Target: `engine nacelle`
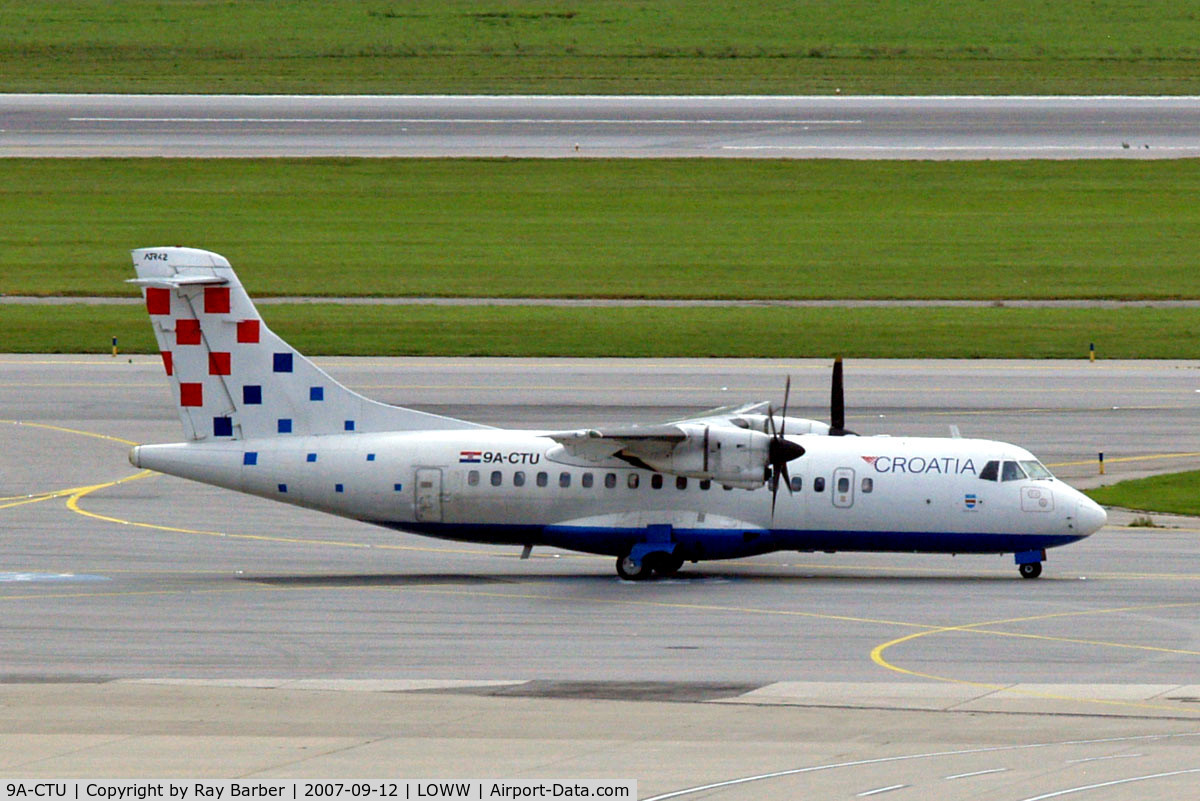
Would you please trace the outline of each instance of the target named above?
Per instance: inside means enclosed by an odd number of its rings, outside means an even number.
[[[829,435],[830,425],[820,421],[805,418],[785,417],[776,416],[774,420],[775,426],[783,430],[790,435],[810,434]],[[767,434],[771,433],[770,422],[767,415],[759,414],[743,414],[738,419],[753,429]]]
[[[771,437],[755,430],[723,426],[719,427],[691,424],[680,424],[688,435],[687,439],[679,443],[666,456],[642,459],[646,464],[661,472],[704,480],[708,479],[725,485],[754,490],[765,483]]]

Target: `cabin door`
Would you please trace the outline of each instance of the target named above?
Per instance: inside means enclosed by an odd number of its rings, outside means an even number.
[[[442,522],[442,471],[437,468],[421,468],[416,471],[415,515],[417,522]]]

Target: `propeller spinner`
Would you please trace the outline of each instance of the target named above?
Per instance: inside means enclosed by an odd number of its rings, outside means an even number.
[[[805,454],[805,449],[798,444],[785,439],[785,432],[787,416],[787,409],[790,392],[790,375],[786,381],[781,423],[777,431],[772,408],[768,406],[768,418],[771,430],[771,438],[768,448],[768,464],[770,472],[770,484],[772,493],[771,516],[773,520],[780,480],[788,487],[789,494],[792,493],[787,463]]]

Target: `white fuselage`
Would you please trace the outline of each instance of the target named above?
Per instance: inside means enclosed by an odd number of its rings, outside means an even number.
[[[551,544],[594,553],[621,554],[652,529],[678,542],[687,558],[722,558],[778,550],[871,550],[960,553],[1033,551],[1084,538],[1103,524],[1104,512],[1082,494],[1053,478],[980,479],[987,463],[1030,462],[1034,456],[1012,445],[985,440],[804,435],[789,438],[805,447],[805,455],[790,464],[792,487],[780,487],[772,519],[772,489],[726,489],[715,483],[656,473],[613,458],[598,463],[571,456],[554,441],[533,431],[478,430],[268,438],[227,443],[141,446],[131,456],[136,465],[402,530],[455,539],[520,544]]]

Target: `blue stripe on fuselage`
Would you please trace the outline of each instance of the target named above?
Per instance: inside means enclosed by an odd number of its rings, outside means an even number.
[[[701,529],[673,529],[670,536],[677,545],[676,553],[687,559],[728,559],[780,551],[834,551],[968,554],[1011,553],[1057,547],[1083,539],[1080,535],[984,534],[973,532],[936,532]],[[452,524],[447,523],[367,521],[389,528],[449,540],[495,544],[546,545],[582,552],[617,556],[627,553],[634,544],[647,541],[648,531],[642,528]]]

